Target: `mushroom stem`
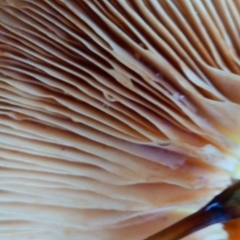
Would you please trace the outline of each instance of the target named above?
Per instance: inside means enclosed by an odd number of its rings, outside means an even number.
[[[197,212],[187,217],[165,229],[149,237],[144,240],[178,240],[190,234],[213,224],[225,222],[240,217],[240,180],[238,182],[229,187],[210,201],[209,203]]]
[[[205,211],[207,212],[202,211],[196,212],[196,213],[189,216],[176,223],[165,229],[153,235],[146,239],[147,240],[178,240],[190,234],[206,227],[213,224],[222,222],[227,220],[227,217],[221,209],[217,210],[216,209],[212,211]]]

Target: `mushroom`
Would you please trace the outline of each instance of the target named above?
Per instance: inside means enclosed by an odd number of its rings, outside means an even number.
[[[239,152],[240,128],[240,39],[240,0],[234,0],[144,0],[84,0],[0,0],[0,189],[0,239],[25,239],[52,240],[60,239],[107,240],[141,240],[151,235],[196,211],[240,176]],[[185,239],[191,240],[220,239],[228,239],[228,234],[223,225],[218,224],[197,232]]]

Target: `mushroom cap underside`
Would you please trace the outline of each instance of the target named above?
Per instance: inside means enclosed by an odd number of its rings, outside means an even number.
[[[239,176],[240,97],[239,93],[240,71],[240,18],[240,0],[190,1],[144,0],[94,1],[54,0],[31,1],[1,0],[0,5],[0,193],[0,236],[7,240],[16,238],[21,239],[68,239],[141,240],[198,209],[231,183],[232,179]],[[216,225],[194,234],[185,239],[206,239],[211,235],[213,240],[218,236],[229,239],[222,225]]]

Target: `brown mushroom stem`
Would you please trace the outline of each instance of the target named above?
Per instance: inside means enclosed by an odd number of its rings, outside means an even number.
[[[145,240],[178,240],[190,234],[213,224],[225,222],[236,218],[240,217],[240,180],[238,182],[229,187],[210,201],[208,204],[197,212],[187,217],[165,229],[153,235]]]
[[[178,240],[190,234],[206,227],[213,224],[222,222],[227,221],[227,217],[223,211],[215,209],[216,210],[208,211],[204,211],[202,210],[185,218],[180,221],[161,231],[153,235],[146,239],[147,240]]]

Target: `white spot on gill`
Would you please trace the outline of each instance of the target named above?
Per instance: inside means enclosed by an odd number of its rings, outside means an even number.
[[[185,96],[177,92],[175,92],[173,93],[173,97],[176,101],[180,101],[186,98],[185,97]]]

